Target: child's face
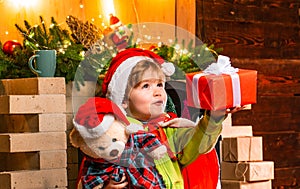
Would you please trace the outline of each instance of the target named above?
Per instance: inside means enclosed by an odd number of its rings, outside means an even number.
[[[146,121],[149,119],[158,117],[160,115],[164,112],[167,98],[166,92],[164,88],[165,86],[165,82],[161,80],[159,76],[154,72],[149,71],[145,73],[142,78],[142,81],[138,83],[138,85],[134,87],[130,90],[129,97],[128,101],[125,103],[128,111],[127,112],[129,115],[139,120]]]

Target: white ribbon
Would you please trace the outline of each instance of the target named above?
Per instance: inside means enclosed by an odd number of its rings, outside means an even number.
[[[230,75],[232,83],[233,100],[233,104],[234,108],[236,106],[241,106],[241,97],[240,80],[239,75],[237,73],[234,73],[230,74]]]
[[[200,78],[201,77],[209,74],[203,73],[198,73],[200,74],[196,74],[193,76],[192,85],[192,94],[193,98],[194,106],[198,108],[201,108],[200,102],[198,94],[200,93],[198,93],[199,91],[199,86],[198,82]]]
[[[201,108],[201,105],[198,94],[199,94],[199,84],[198,84],[200,77],[210,74],[218,75],[225,74],[230,75],[232,83],[233,101],[233,106],[240,106],[241,104],[241,98],[240,79],[238,73],[237,75],[238,69],[231,66],[230,58],[226,56],[220,55],[218,57],[217,63],[213,63],[206,68],[202,73],[196,74],[193,76],[192,87],[193,85],[192,90],[193,100],[195,107]]]

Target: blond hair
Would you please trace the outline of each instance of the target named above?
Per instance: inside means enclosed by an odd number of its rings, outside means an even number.
[[[160,65],[152,61],[148,60],[141,60],[134,66],[129,76],[125,92],[125,95],[124,100],[127,100],[131,89],[137,86],[142,80],[146,72],[151,72],[157,74],[158,78],[164,82],[165,82],[166,79],[164,74],[162,70],[161,69]]]

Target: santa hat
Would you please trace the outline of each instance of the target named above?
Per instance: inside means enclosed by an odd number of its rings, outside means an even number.
[[[120,19],[112,14],[108,15],[110,16],[110,27],[114,29],[121,26],[122,24],[123,23],[119,20]]]
[[[122,122],[126,125],[130,125],[130,124],[125,115],[119,107],[108,99],[99,97],[93,97],[88,99],[88,101],[79,108],[73,120],[74,126],[83,138],[94,138],[99,137],[105,133],[110,127],[114,121],[116,119]]]
[[[125,95],[125,92],[129,76],[133,67],[141,60],[148,60],[156,63],[161,66],[162,70],[166,76],[171,76],[175,72],[175,68],[173,64],[165,61],[163,58],[151,51],[137,48],[130,48],[120,52],[113,58],[109,68],[105,76],[102,86],[102,90],[103,94],[114,102],[118,105],[121,105]]]

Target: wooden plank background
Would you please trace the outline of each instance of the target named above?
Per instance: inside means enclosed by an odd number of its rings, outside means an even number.
[[[263,136],[264,160],[275,161],[275,178],[272,183],[273,188],[277,189],[288,188],[300,188],[300,182],[300,82],[300,0],[268,0],[264,1],[256,0],[216,0],[212,1],[204,0],[196,0],[197,17],[196,22],[196,34],[204,43],[214,44],[218,47],[224,47],[222,54],[230,56],[233,66],[246,69],[254,69],[258,71],[258,80],[257,85],[258,89],[257,98],[257,103],[253,105],[251,110],[247,110],[239,112],[233,115],[233,125],[253,125],[253,135]]]
[[[300,4],[299,0],[270,0],[266,1],[252,0],[235,1],[225,0],[217,0],[213,1],[203,0],[197,0],[197,36],[204,41],[208,43],[213,43],[218,46],[224,48],[224,53],[236,57],[245,58],[249,57],[262,58],[296,58],[294,59],[300,58],[300,42],[299,8]]]

